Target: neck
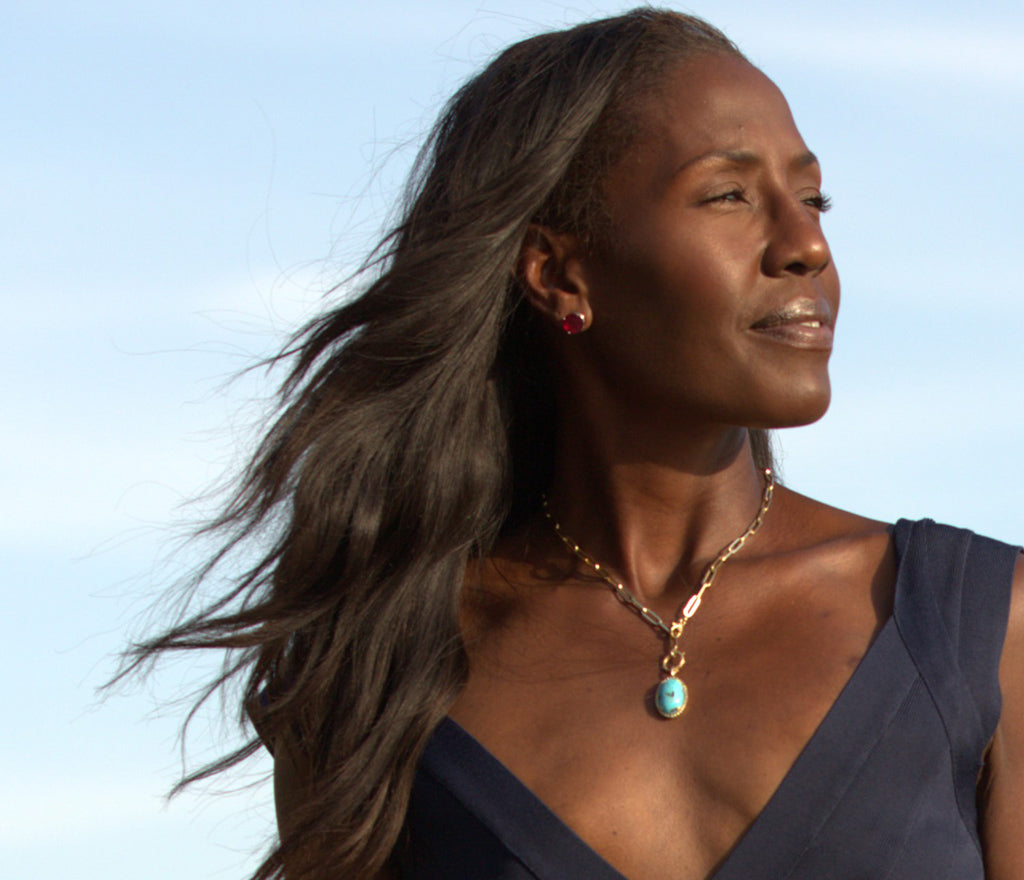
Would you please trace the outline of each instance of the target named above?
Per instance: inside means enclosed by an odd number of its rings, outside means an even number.
[[[549,494],[551,506],[566,532],[591,556],[616,572],[639,598],[681,597],[693,590],[704,567],[729,543],[746,529],[761,504],[765,476],[754,464],[746,429],[684,426],[666,431],[662,425],[650,430],[632,420],[624,430],[599,430],[589,419],[563,419],[557,450],[555,478]]]

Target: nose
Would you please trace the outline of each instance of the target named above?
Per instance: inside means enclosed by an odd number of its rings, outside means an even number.
[[[763,256],[763,270],[768,276],[778,277],[783,275],[816,276],[826,269],[831,261],[830,249],[820,225],[820,218],[816,209],[793,197],[780,200],[773,213],[771,234]]]

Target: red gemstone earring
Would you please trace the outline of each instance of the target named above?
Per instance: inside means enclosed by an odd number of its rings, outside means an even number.
[[[568,335],[578,335],[587,329],[587,322],[586,318],[582,313],[576,312],[570,312],[561,320],[561,329]]]

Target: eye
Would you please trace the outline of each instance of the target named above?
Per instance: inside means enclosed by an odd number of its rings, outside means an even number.
[[[733,188],[726,191],[712,195],[704,199],[700,204],[726,203],[733,202],[746,202],[746,192],[740,188]]]
[[[816,193],[804,199],[804,203],[815,209],[820,213],[826,213],[832,206],[832,201],[830,197],[822,193]]]

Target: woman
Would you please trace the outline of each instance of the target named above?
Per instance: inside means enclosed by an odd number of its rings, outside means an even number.
[[[681,14],[645,9],[514,44],[453,98],[421,156],[402,221],[369,265],[362,294],[309,326],[286,355],[295,359],[282,410],[217,527],[265,539],[262,557],[227,598],[142,648],[142,657],[177,647],[228,647],[247,678],[246,705],[274,758],[281,843],[258,877],[540,878],[1020,878],[1024,873],[1018,806],[1024,790],[1024,568],[1016,549],[928,522],[885,525],[819,504],[775,483],[765,429],[814,422],[829,405],[828,361],[839,298],[838,278],[819,220],[826,207],[817,160],[802,141],[779,90],[713,27]]]

